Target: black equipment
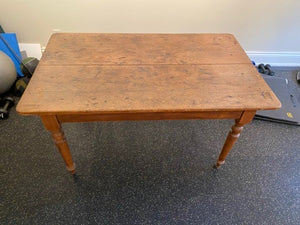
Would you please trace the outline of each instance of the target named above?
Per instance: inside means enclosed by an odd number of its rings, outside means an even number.
[[[0,117],[1,120],[7,119],[9,115],[9,108],[13,107],[14,106],[14,102],[13,98],[9,97],[5,97],[2,99],[1,100]]]
[[[279,110],[258,110],[254,118],[258,119],[270,121],[283,123],[296,125],[300,125],[300,105],[295,95],[291,90],[293,90],[292,84],[290,84],[288,79],[277,77],[263,76],[265,80],[272,90],[276,95],[281,102],[282,106]]]

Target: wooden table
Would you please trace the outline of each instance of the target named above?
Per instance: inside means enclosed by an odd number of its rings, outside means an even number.
[[[46,129],[50,131],[70,173],[75,173],[75,166],[68,145],[61,127],[61,123],[70,122],[141,120],[200,119],[236,119],[228,135],[223,148],[217,160],[216,167],[224,163],[227,155],[242,131],[244,125],[252,121],[256,110],[277,109],[281,106],[280,102],[259,74],[233,35],[229,34],[111,34],[60,33],[52,35],[40,62],[28,86],[17,107],[19,113],[25,115],[39,115]]]

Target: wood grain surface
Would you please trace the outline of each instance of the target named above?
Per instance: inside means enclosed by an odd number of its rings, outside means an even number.
[[[52,35],[43,55],[42,63],[49,65],[83,65],[103,65],[121,65],[176,64],[218,64],[251,63],[249,59],[233,35],[229,34],[96,34],[58,33]]]
[[[17,111],[22,114],[76,114],[141,113],[221,111],[235,111],[269,109],[275,109],[280,107],[280,102],[258,73],[241,47],[233,36],[228,34],[55,34],[51,38],[42,59],[17,107]]]

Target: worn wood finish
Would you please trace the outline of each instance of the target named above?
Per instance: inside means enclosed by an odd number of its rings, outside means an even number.
[[[229,134],[216,166],[222,164],[245,124],[250,122],[256,110],[277,109],[281,104],[274,94],[256,70],[236,39],[230,34],[81,34],[68,34],[60,33],[52,35],[40,62],[30,82],[17,107],[18,113],[26,115],[40,115],[45,126],[51,133],[69,170],[75,173],[75,168],[68,145],[61,129],[60,122],[75,122],[129,120],[191,119],[223,119],[232,118],[237,120]]]
[[[245,63],[251,65],[251,62],[233,35],[229,34],[98,34],[58,33],[52,35],[47,46],[42,59],[42,63],[53,66],[54,65],[136,65],[179,64],[183,65],[200,64],[236,64]]]
[[[242,131],[245,124],[250,123],[255,115],[256,111],[244,111],[240,118],[235,120],[235,124],[232,126],[231,130],[228,134],[227,138],[220,154],[216,163],[215,167],[217,168],[224,164],[226,156],[227,156],[235,143],[239,137]]]
[[[156,113],[126,113],[104,114],[84,114],[62,115],[58,115],[59,121],[64,122],[75,122],[82,121],[80,122],[103,121],[127,121],[150,120],[164,120],[197,119],[233,119],[240,118],[243,112],[241,111],[233,112],[235,111],[229,112],[185,112],[177,113],[179,112]]]
[[[57,114],[127,112],[156,112],[231,111],[273,109],[280,107],[280,103],[271,90],[258,73],[241,47],[233,36],[228,34],[66,34],[60,33],[52,36],[32,79],[17,107],[17,111],[22,114]]]
[[[62,157],[65,162],[68,171],[70,171],[73,175],[75,172],[75,165],[72,159],[71,153],[69,149],[69,147],[60,123],[56,116],[41,116],[41,119],[46,129],[51,132],[52,136],[53,139],[56,145],[59,150]]]
[[[41,66],[37,69],[36,74],[32,79],[17,108],[21,114],[62,114],[82,113],[149,112],[226,111],[234,111],[268,109],[278,108],[280,104],[276,97],[252,65],[242,64],[240,65],[168,65],[134,66]]]

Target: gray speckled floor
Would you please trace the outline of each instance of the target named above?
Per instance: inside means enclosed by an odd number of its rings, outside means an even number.
[[[300,224],[300,127],[255,120],[247,126],[227,159],[227,163],[216,172],[211,166],[215,161],[233,121],[228,120],[111,122],[64,124],[64,129],[77,165],[78,177],[76,181],[66,172],[64,164],[49,135],[44,129],[38,117],[19,116],[12,110],[10,119],[0,122],[0,224],[182,224]],[[293,77],[299,68],[276,68],[277,76]]]

